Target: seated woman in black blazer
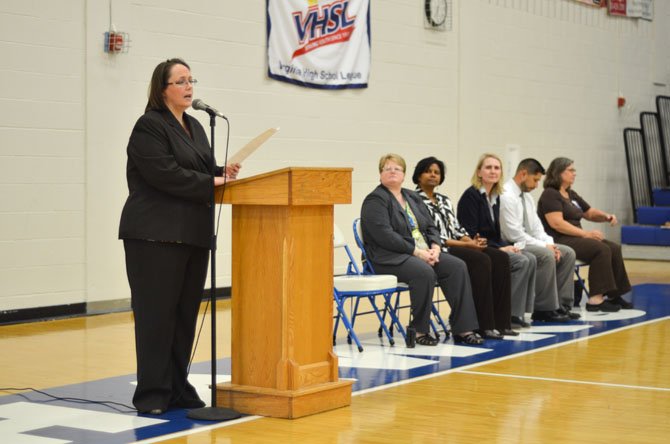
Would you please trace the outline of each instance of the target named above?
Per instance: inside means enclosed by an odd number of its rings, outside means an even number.
[[[379,161],[380,185],[365,198],[361,210],[361,225],[364,244],[370,261],[378,273],[396,275],[398,280],[408,284],[409,288],[413,318],[410,324],[417,332],[417,343],[423,345],[437,345],[438,341],[429,334],[429,317],[431,312],[432,296],[437,280],[452,310],[450,318],[455,342],[471,345],[483,344],[482,338],[474,332],[478,327],[477,319],[465,263],[459,259],[441,252],[439,234],[419,196],[413,191],[402,188],[406,165],[403,158],[394,154],[386,154]]]
[[[416,166],[412,178],[439,231],[443,250],[466,262],[473,294],[480,329],[479,334],[486,339],[503,339],[504,335],[517,336],[519,333],[511,329],[511,290],[509,256],[499,249],[487,246],[486,238],[470,238],[457,219],[450,198],[437,192],[436,188],[444,182],[445,174],[445,167],[443,162],[434,157],[429,157],[419,161]]]
[[[500,202],[503,181],[502,162],[498,156],[494,154],[486,153],[481,156],[476,167],[471,180],[472,186],[465,190],[458,203],[458,220],[471,237],[480,236],[487,239],[488,245],[503,251],[509,255],[511,272],[511,280],[512,316],[523,319],[524,312],[532,312],[533,321],[567,322],[569,318],[552,310],[546,311],[534,311],[536,260],[535,255],[525,253],[514,245],[510,245],[502,239],[499,220]]]

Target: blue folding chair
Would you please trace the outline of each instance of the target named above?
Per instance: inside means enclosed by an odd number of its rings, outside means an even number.
[[[355,241],[361,252],[363,260],[362,263],[363,273],[367,275],[374,275],[376,274],[370,261],[368,260],[364,245],[360,223],[360,218],[356,218],[353,223],[353,229]],[[393,320],[390,331],[393,333],[393,324],[397,325],[399,331],[405,339],[406,335],[399,321],[397,321],[398,317],[398,313],[401,308],[406,308],[410,306],[400,306],[400,297],[402,292],[409,291],[409,287],[406,283],[400,282],[396,292],[396,297],[389,313]],[[433,300],[431,304],[431,311],[435,320],[441,327],[446,339],[449,339],[450,332],[439,311],[439,305],[440,301]],[[431,318],[430,325],[433,332],[439,340],[440,334],[433,320]],[[384,320],[386,315],[386,310],[384,313]],[[381,330],[377,333],[381,336]]]
[[[349,259],[346,275],[335,276],[333,293],[337,311],[333,331],[333,345],[335,345],[338,327],[341,320],[348,334],[348,342],[354,341],[359,351],[364,351],[361,343],[354,330],[356,317],[363,314],[375,313],[380,323],[380,328],[385,332],[390,344],[394,346],[395,342],[391,333],[385,323],[384,318],[375,300],[379,295],[384,299],[383,312],[391,311],[391,297],[397,290],[397,278],[392,275],[366,275],[361,272],[339,228],[334,226],[334,248],[343,248]],[[361,299],[367,299],[372,307],[372,311],[359,312],[359,306]],[[348,298],[353,306],[348,314],[344,304]],[[392,319],[400,327],[399,321],[393,312]]]

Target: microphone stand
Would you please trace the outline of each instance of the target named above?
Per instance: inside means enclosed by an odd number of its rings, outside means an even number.
[[[238,418],[242,415],[233,409],[217,407],[216,392],[216,378],[217,374],[216,355],[216,299],[215,295],[216,283],[216,257],[217,239],[215,225],[216,221],[215,200],[215,188],[212,181],[212,189],[210,199],[210,212],[212,225],[210,273],[211,282],[210,293],[211,315],[211,402],[209,407],[205,407],[189,410],[186,416],[191,419],[213,421],[224,421]],[[214,111],[207,109],[206,111],[210,116],[211,148],[210,169],[212,176],[212,180],[216,176],[215,147],[215,138],[216,115]],[[225,164],[224,167],[224,177],[226,177],[225,172]]]

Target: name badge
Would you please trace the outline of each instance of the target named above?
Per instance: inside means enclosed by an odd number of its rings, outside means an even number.
[[[583,211],[583,210],[577,201],[573,199],[571,202],[572,204],[580,210]]]

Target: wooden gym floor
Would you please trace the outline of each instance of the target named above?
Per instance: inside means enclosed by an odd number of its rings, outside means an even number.
[[[260,442],[359,443],[506,442],[513,443],[639,443],[666,442],[670,432],[670,317],[666,316],[645,322],[635,323],[610,331],[486,361],[356,392],[349,407],[294,420],[250,417],[233,423],[216,424],[187,432],[150,438],[144,442],[189,443],[249,443]],[[132,320],[129,312],[104,315],[0,326],[0,348],[2,355],[0,387],[30,387],[46,390],[124,376],[132,377],[135,369]],[[8,443],[21,442],[88,442],[84,440],[58,439],[57,427],[48,428],[37,418],[22,418],[23,422],[41,424],[42,429],[28,435],[18,434],[9,421],[0,419],[0,441]],[[670,283],[670,263],[626,261],[632,283]],[[220,328],[217,357],[230,356],[230,303],[225,300],[217,304],[217,323]],[[205,322],[194,362],[208,361],[210,349],[208,323]],[[373,331],[377,327],[371,316],[365,316],[356,331]],[[0,397],[0,418],[9,417],[1,408],[18,397],[5,392]],[[142,433],[136,433],[136,441],[143,439]]]

